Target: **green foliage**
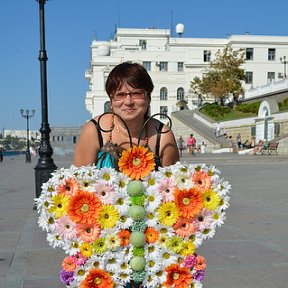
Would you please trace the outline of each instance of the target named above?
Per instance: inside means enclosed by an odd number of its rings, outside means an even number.
[[[223,106],[216,104],[218,103],[207,104],[203,106],[200,110],[200,112],[206,115],[212,119],[216,121],[223,121],[234,120],[249,117],[256,116],[258,112],[258,109],[260,105],[260,101],[256,103],[248,104],[240,104],[233,108],[230,106]]]
[[[279,110],[282,111],[287,111],[288,109],[288,98],[285,98],[283,101],[278,103]]]
[[[241,65],[245,63],[244,56],[244,52],[242,49],[234,51],[231,47],[226,46],[223,51],[218,51],[216,54],[216,59],[210,63],[207,73],[202,78],[196,77],[192,80],[190,85],[191,89],[191,92],[195,94],[202,99],[209,95],[214,96],[215,100],[219,99],[222,106],[224,106],[224,102],[225,98],[231,95],[233,96],[233,102],[237,103],[239,96],[243,94],[244,90],[242,86],[242,82],[245,78],[244,69],[240,68]]]
[[[247,113],[252,113],[256,115],[257,115],[261,102],[259,102],[261,101],[250,104],[240,104],[235,107],[235,110],[240,112]]]

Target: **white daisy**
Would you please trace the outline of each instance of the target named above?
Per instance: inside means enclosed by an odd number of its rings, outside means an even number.
[[[160,279],[156,274],[154,271],[147,270],[147,272],[144,279],[142,283],[143,287],[148,288],[152,288],[159,287],[159,286],[161,283]]]
[[[177,255],[168,249],[166,248],[164,248],[160,250],[159,257],[159,262],[163,264],[166,267],[170,265],[171,264],[176,263],[178,259]]]
[[[51,246],[55,249],[57,247],[63,247],[64,243],[65,242],[61,239],[60,235],[59,235],[55,233],[48,233],[47,236],[47,241],[48,241],[50,246]]]
[[[147,212],[146,217],[145,224],[149,227],[155,227],[157,225],[158,217],[158,213],[155,211],[156,212],[152,211],[151,212]]]
[[[120,214],[124,215],[128,215],[128,211],[130,206],[130,197],[126,190],[122,189],[119,189],[115,194],[114,203],[113,203],[115,207],[119,212]]]
[[[151,259],[157,261],[158,261],[159,257],[160,251],[161,248],[157,245],[153,244],[149,244],[145,246],[145,250],[144,255],[145,255],[145,259],[149,260]]]
[[[229,196],[225,196],[225,197],[221,199],[220,203],[219,208],[224,211],[225,210],[228,208],[229,208],[230,204],[229,203],[230,198]]]
[[[117,220],[116,226],[118,229],[123,230],[128,229],[132,226],[133,220],[132,218],[124,214],[120,214],[119,212],[119,216],[120,220],[118,222]]]
[[[118,181],[118,179],[117,172],[112,168],[108,168],[104,167],[99,170],[99,178],[106,182],[107,184],[111,185],[117,181]]]
[[[203,240],[203,236],[202,232],[198,232],[200,233],[197,233],[189,237],[189,240],[192,241],[196,248],[197,248],[202,244]]]
[[[213,225],[216,226],[220,227],[220,226],[224,224],[224,222],[226,219],[225,212],[215,211],[212,216],[212,217],[214,221]]]
[[[115,252],[113,253],[106,253],[109,254],[109,255],[105,264],[105,270],[109,271],[107,272],[111,272],[115,273],[118,269],[119,271],[119,266],[118,257],[116,253]]]
[[[145,204],[147,213],[148,212],[151,212],[155,211],[158,206],[159,206],[162,201],[162,194],[157,191],[154,187],[148,187],[145,192],[145,196],[146,196],[144,204]]]

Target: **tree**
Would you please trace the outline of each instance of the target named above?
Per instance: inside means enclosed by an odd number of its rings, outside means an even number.
[[[190,87],[192,92],[202,99],[206,96],[211,95],[215,97],[215,101],[219,101],[221,105],[224,105],[226,99],[230,96],[232,96],[232,103],[238,103],[239,96],[244,93],[244,89],[241,82],[245,79],[245,75],[244,71],[241,67],[242,64],[245,63],[245,54],[243,49],[233,50],[230,46],[226,46],[223,51],[219,51],[214,55],[216,56],[215,60],[211,62],[208,68],[208,72],[200,79],[199,77],[195,77],[191,83]]]

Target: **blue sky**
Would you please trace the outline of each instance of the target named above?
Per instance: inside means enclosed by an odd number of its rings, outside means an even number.
[[[46,48],[48,57],[47,66],[48,99],[49,109],[49,126],[80,126],[91,117],[85,109],[85,94],[88,88],[88,82],[84,77],[85,69],[89,69],[90,53],[90,45],[95,36],[97,40],[108,40],[114,35],[115,27],[128,28],[143,28],[152,27],[164,29],[170,29],[180,22],[185,25],[185,32],[183,37],[218,38],[224,38],[229,34],[243,34],[247,31],[254,35],[281,35],[288,36],[287,14],[288,8],[288,0],[243,0],[239,1],[227,0],[207,0],[203,1],[187,0],[144,0],[140,1],[124,0],[111,0],[107,1],[89,0],[48,0],[45,6]],[[0,49],[0,129],[26,129],[25,119],[21,117],[19,109],[35,109],[37,114],[31,120],[31,129],[39,130],[41,123],[40,64],[38,59],[40,46],[39,33],[39,4],[34,0],[1,0],[0,19],[1,44]]]

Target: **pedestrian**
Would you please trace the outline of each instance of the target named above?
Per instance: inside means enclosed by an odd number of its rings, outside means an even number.
[[[220,123],[219,121],[216,126],[215,134],[217,138],[218,136],[219,138],[221,129]]]
[[[0,147],[0,162],[3,162],[3,149],[4,148]]]
[[[182,157],[183,152],[184,148],[184,140],[182,136],[179,136],[178,140],[177,141],[177,146],[179,150],[180,157]]]
[[[206,151],[206,145],[203,140],[200,146],[200,150],[201,154],[204,154]]]
[[[190,134],[190,137],[188,138],[187,143],[189,155],[195,155],[194,148],[195,150],[196,144],[196,140],[194,136],[192,135],[194,134]]]
[[[240,150],[242,147],[241,135],[239,132],[236,137],[237,145]]]

